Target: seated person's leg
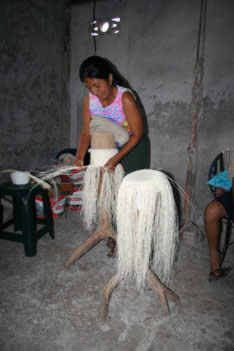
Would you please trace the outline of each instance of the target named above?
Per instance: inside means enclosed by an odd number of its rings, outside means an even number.
[[[221,269],[220,264],[220,255],[218,251],[218,244],[219,228],[220,230],[219,223],[220,219],[225,216],[232,218],[233,213],[232,200],[232,193],[231,191],[225,192],[222,196],[218,197],[214,201],[210,202],[206,208],[205,213],[205,227],[207,235],[210,256],[211,270],[210,277],[213,276],[213,278],[224,277],[231,269],[230,267]]]
[[[216,270],[220,268],[219,259],[220,261],[220,256],[218,252],[218,246],[219,226],[219,222],[221,218],[227,215],[226,211],[223,205],[217,201],[211,201],[206,208],[205,213],[205,228],[207,235],[209,250],[210,255],[211,271],[215,272]]]

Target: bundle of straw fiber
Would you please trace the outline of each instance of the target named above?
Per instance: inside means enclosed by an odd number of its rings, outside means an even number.
[[[82,208],[81,213],[84,225],[87,230],[91,231],[98,222],[103,214],[107,215],[110,222],[115,223],[117,196],[119,186],[122,181],[124,174],[124,170],[120,164],[115,167],[114,173],[111,171],[98,166],[88,166],[84,178],[84,182],[83,197]],[[99,186],[101,175],[102,177],[100,192],[99,194]]]
[[[161,281],[167,284],[170,280],[174,260],[178,237],[178,226],[176,209],[172,189],[166,175],[159,171],[146,169],[131,173],[125,177],[119,189],[117,204],[117,236],[118,258],[117,262],[119,275],[120,279],[130,279],[135,278],[138,289],[144,289],[147,279],[147,275],[150,265]]]
[[[87,167],[84,178],[84,184],[81,214],[85,228],[90,231],[98,224],[103,215],[109,219],[107,221],[115,223],[116,205],[117,201],[116,200],[119,186],[123,178],[124,170],[120,164],[116,165],[114,172],[107,168],[103,167],[109,159],[119,152],[115,145],[113,134],[102,134],[95,134],[92,136],[91,143],[93,147],[97,147],[97,145],[109,146],[109,148],[93,148],[89,149],[90,155],[90,166]]]

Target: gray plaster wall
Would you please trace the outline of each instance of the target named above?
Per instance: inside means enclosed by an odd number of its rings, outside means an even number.
[[[26,169],[40,166],[50,163],[60,149],[69,144],[70,120],[68,103],[67,82],[64,47],[65,34],[65,0],[52,1],[40,0],[0,0],[0,129],[0,145],[1,169],[8,168]]]
[[[110,1],[97,1],[96,12],[96,18],[103,18],[113,16],[121,16],[121,33],[117,36],[104,36],[96,38],[97,54],[108,58],[115,64],[137,92],[140,98],[147,116],[149,135],[151,143],[151,168],[161,168],[172,174],[176,181],[185,189],[188,159],[187,148],[191,140],[192,126],[192,91],[196,54],[198,27],[200,11],[200,0],[176,0],[172,1],[150,0],[146,1],[136,0],[114,0]],[[233,16],[234,4],[232,0],[208,0],[205,50],[204,97],[204,114],[200,129],[198,143],[199,154],[196,192],[196,201],[198,205],[195,209],[199,224],[203,224],[203,212],[206,204],[212,197],[206,184],[209,165],[211,161],[219,151],[233,145],[234,109],[234,52],[233,39],[234,25]],[[81,124],[81,116],[82,100],[86,92],[78,78],[78,68],[82,60],[88,56],[94,54],[93,38],[88,34],[88,23],[92,18],[92,2],[80,3],[72,8],[72,51],[70,91],[71,101],[71,145],[76,146]],[[183,195],[180,202],[183,208]]]

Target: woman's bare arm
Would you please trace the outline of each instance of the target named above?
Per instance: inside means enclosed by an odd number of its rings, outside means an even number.
[[[143,126],[143,122],[140,111],[139,107],[131,93],[127,92],[125,92],[122,97],[122,102],[123,110],[126,116],[129,126],[130,129],[132,133],[130,136],[128,141],[118,153],[108,161],[105,165],[105,167],[109,167],[114,168],[120,161],[120,160],[132,150],[142,138],[144,133]]]
[[[87,95],[84,99],[83,105],[82,116],[82,128],[78,143],[76,156],[75,158],[74,165],[79,166],[83,166],[84,164],[84,158],[90,144],[90,138],[91,140],[89,129],[90,118],[89,107],[89,95]]]

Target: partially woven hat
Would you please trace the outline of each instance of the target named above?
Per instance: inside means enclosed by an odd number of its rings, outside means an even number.
[[[111,133],[114,137],[116,143],[120,146],[124,145],[128,140],[129,139],[129,135],[126,129],[120,126],[116,123],[107,118],[94,115],[91,120],[90,123],[90,134],[92,135],[98,133]]]
[[[96,133],[92,135],[91,136],[91,149],[89,149],[90,155],[90,165],[93,166],[97,166],[101,167],[104,166],[107,161],[116,154],[118,153],[118,150],[116,146],[116,142],[113,134],[111,133],[104,132],[100,133]]]

